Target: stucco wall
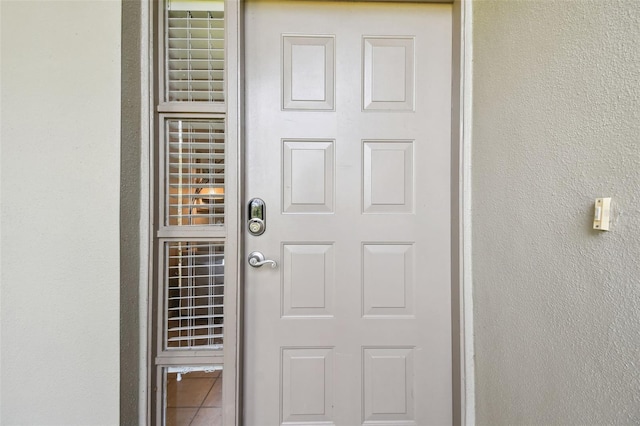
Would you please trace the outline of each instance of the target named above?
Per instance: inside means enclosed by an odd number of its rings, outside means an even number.
[[[119,262],[120,44],[120,1],[1,1],[1,90],[2,124],[1,189],[2,193],[1,322],[1,423],[8,425],[118,425],[119,337]]]
[[[473,31],[474,38],[472,204],[477,419],[479,424],[640,424],[640,4],[637,0],[523,1],[474,0]],[[614,217],[611,232],[591,231],[594,197],[613,196]]]

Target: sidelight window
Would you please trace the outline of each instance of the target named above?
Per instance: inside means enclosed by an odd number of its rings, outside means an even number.
[[[181,7],[180,2],[170,2],[166,15],[166,49],[165,53],[166,61],[165,74],[166,82],[165,93],[168,102],[224,102],[224,59],[225,55],[224,40],[224,14],[222,2],[203,2],[202,7],[209,10],[175,10]],[[200,4],[193,2],[182,7]]]
[[[165,349],[186,349],[197,348],[222,349],[223,338],[224,278],[224,246],[220,244],[204,242],[178,241],[165,243],[165,278],[164,299],[165,332],[163,337]]]
[[[165,130],[166,140],[164,146],[164,174],[165,226],[187,226],[220,225],[224,224],[225,164],[225,127],[224,118],[215,118],[200,120],[172,118],[166,120]]]
[[[223,0],[163,0],[157,3],[156,52],[155,135],[154,152],[156,176],[154,185],[156,226],[153,231],[155,272],[152,287],[154,305],[152,313],[156,331],[153,341],[153,377],[151,385],[155,390],[153,424],[168,425],[181,423],[180,413],[193,412],[192,420],[207,414],[222,415],[221,387],[223,370],[229,379],[229,394],[234,395],[235,363],[230,364],[224,359],[235,359],[235,294],[237,287],[237,243],[229,239],[236,231],[238,209],[226,201],[237,199],[237,145],[231,147],[228,129],[229,118],[237,127],[237,108],[229,110],[227,71],[229,29]],[[197,410],[181,405],[184,396],[208,388]],[[227,330],[231,330],[231,347],[227,350],[225,340]],[[238,15],[237,2],[229,2],[234,17]],[[236,47],[231,50],[233,57],[238,58]],[[224,365],[229,364],[229,377]],[[230,38],[237,40],[235,32]]]

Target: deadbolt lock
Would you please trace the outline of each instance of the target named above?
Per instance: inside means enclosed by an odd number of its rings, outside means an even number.
[[[264,233],[266,229],[265,217],[266,213],[266,208],[265,204],[263,200],[259,198],[254,198],[249,202],[248,209],[248,230],[251,235],[258,236]]]

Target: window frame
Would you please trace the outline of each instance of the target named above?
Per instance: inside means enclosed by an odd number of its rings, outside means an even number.
[[[241,276],[240,260],[242,251],[241,222],[242,131],[241,120],[241,2],[234,0],[224,0],[225,37],[224,102],[167,102],[165,98],[165,11],[167,3],[163,0],[149,0],[149,44],[153,59],[149,61],[149,131],[150,149],[149,153],[150,183],[149,206],[151,221],[149,243],[153,255],[149,263],[148,299],[150,303],[148,311],[147,355],[147,424],[162,424],[164,415],[163,372],[169,366],[223,366],[223,404],[222,411],[223,425],[240,425],[241,402],[240,397],[241,309],[240,302],[242,298],[240,282]],[[164,245],[170,241],[224,242],[224,338],[222,351],[214,349],[196,350],[163,350],[164,319],[163,304],[164,291]],[[165,122],[171,118],[194,119],[223,118],[225,123],[225,219],[223,225],[184,226],[165,225],[165,184],[164,180]]]

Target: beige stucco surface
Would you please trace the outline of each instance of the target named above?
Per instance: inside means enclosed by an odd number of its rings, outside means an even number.
[[[478,424],[640,424],[640,42],[640,2],[635,0],[549,1],[474,1],[473,28],[474,43],[472,188],[473,264],[477,417]],[[610,233],[591,230],[594,197],[613,197],[613,220]]]
[[[119,361],[119,263],[120,45],[120,1],[7,1],[1,1],[1,196],[1,311],[0,423],[5,425],[118,425]]]

